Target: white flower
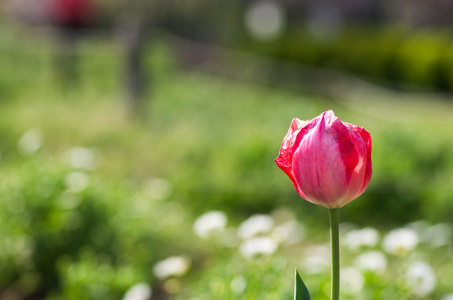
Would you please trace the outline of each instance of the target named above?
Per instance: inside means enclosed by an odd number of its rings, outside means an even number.
[[[227,222],[227,218],[224,212],[218,211],[212,211],[202,215],[195,220],[193,227],[194,232],[201,238],[206,238],[216,233],[220,232],[224,230]]]
[[[123,298],[123,300],[146,300],[150,298],[151,294],[151,289],[149,285],[145,283],[138,283],[130,288],[126,293]]]
[[[272,217],[268,215],[254,215],[246,220],[239,226],[238,231],[238,235],[243,239],[247,239],[255,236],[261,234],[266,234],[270,232],[274,224]]]
[[[38,129],[35,128],[30,130],[23,134],[18,143],[18,146],[21,153],[25,155],[31,155],[33,154],[42,147],[43,141],[43,136],[42,132]]]
[[[95,156],[95,151],[89,148],[81,147],[72,147],[65,151],[64,156],[66,160],[73,168],[77,169],[86,170],[90,170],[95,169],[97,161],[96,154]]]
[[[423,239],[423,234],[430,225],[428,221],[424,220],[420,220],[418,221],[412,222],[406,225],[405,227],[412,229],[420,236],[420,241],[424,240]]]
[[[302,262],[303,269],[306,273],[317,274],[322,273],[330,267],[330,263],[329,259],[325,256],[321,255],[313,255],[305,258]]]
[[[344,291],[349,294],[355,294],[359,292],[363,289],[364,283],[364,278],[362,274],[357,270],[351,267],[346,267],[342,269],[341,270],[341,277],[340,275],[341,286]]]
[[[361,230],[362,240],[363,238],[362,244],[363,246],[367,246],[372,247],[376,246],[379,240],[379,234],[377,230],[371,227],[368,227]]]
[[[439,247],[447,245],[449,245],[451,240],[452,231],[451,227],[447,224],[443,223],[439,223],[441,224],[434,225],[427,228],[426,229],[424,233],[425,239],[429,244],[432,247]]]
[[[377,273],[382,273],[385,271],[387,264],[387,260],[385,256],[382,252],[378,251],[367,251],[358,256],[355,261],[355,264],[359,270],[365,271],[369,271]]]
[[[442,300],[453,300],[453,294],[447,294],[449,295],[445,295],[445,296],[440,299]]]
[[[78,192],[80,192],[84,190],[88,187],[90,180],[87,174],[78,171],[76,172],[72,172],[66,175],[65,180],[66,185],[69,191],[77,193]]]
[[[384,238],[383,243],[383,247],[386,252],[399,256],[404,256],[416,247],[419,242],[419,237],[417,233],[413,229],[405,228],[400,228],[390,231]]]
[[[343,242],[345,246],[352,250],[356,250],[363,246],[373,247],[376,246],[379,240],[379,234],[377,230],[371,227],[367,227],[359,230],[353,230],[347,233],[344,238],[344,242]]]
[[[295,220],[293,220],[279,225],[274,228],[271,235],[277,240],[281,243],[288,245],[291,245],[300,242],[304,237],[305,230],[301,223]]]
[[[272,254],[276,251],[277,247],[277,243],[273,239],[266,237],[261,237],[257,238],[253,238],[245,241],[240,245],[239,250],[242,256],[248,258],[252,258],[257,255],[268,255]]]
[[[326,245],[313,245],[315,246],[310,246],[305,249],[305,253],[304,258],[302,262],[302,267],[304,272],[313,274],[322,273],[326,271],[331,265],[330,259],[331,251],[330,246]]]
[[[411,264],[407,271],[406,276],[406,282],[409,288],[411,288],[414,294],[421,296],[424,296],[430,293],[435,288],[436,284],[436,277],[432,268],[430,265],[424,262],[416,262]]]
[[[244,277],[240,275],[238,275],[231,281],[230,286],[231,289],[234,294],[241,294],[245,289],[247,285],[247,283]]]
[[[157,262],[153,270],[156,276],[162,279],[172,276],[181,276],[187,273],[190,267],[190,261],[188,258],[181,256],[173,256],[164,260]]]

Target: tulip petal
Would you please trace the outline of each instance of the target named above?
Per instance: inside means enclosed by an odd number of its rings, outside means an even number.
[[[296,118],[294,118],[286,135],[282,143],[279,155],[275,160],[277,164],[288,176],[293,183],[296,190],[302,198],[311,202],[305,194],[300,189],[297,183],[293,174],[292,168],[293,152],[294,154],[293,147],[296,143],[295,140],[300,130],[305,124],[306,122],[300,120]]]
[[[323,203],[329,207],[334,207],[336,200],[343,197],[347,190],[346,173],[345,165],[343,163],[336,134],[331,133],[335,131],[332,127],[332,123],[342,122],[338,118],[333,119],[330,115],[324,113],[311,131],[304,136],[293,157],[293,169],[296,174],[295,178],[300,188],[312,202],[319,202]]]

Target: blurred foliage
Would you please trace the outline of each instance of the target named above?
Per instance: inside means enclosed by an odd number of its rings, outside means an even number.
[[[413,29],[389,25],[371,26],[356,26],[352,25],[341,29],[335,36],[326,39],[318,38],[303,27],[290,27],[279,37],[267,42],[258,42],[251,37],[245,38],[240,48],[264,55],[314,66],[338,69],[356,74],[370,80],[393,88],[430,90],[429,89],[449,91],[453,90],[453,76],[450,70],[453,62],[451,36],[448,30],[420,29]]]
[[[85,174],[66,165],[39,155],[23,162],[2,170],[1,203],[1,231],[3,250],[1,257],[2,276],[1,281],[3,287],[19,291],[23,295],[39,292],[46,293],[62,290],[67,299],[118,299],[129,287],[138,282],[151,280],[150,266],[156,261],[163,258],[171,251],[191,251],[182,235],[176,244],[173,239],[178,235],[172,228],[184,217],[180,212],[177,220],[171,215],[164,221],[160,218],[179,209],[170,203],[155,207],[156,201],[149,190],[149,186],[136,186],[125,183],[107,182],[94,174]],[[74,189],[81,183],[73,182],[74,174],[86,176],[89,184],[85,190]]]

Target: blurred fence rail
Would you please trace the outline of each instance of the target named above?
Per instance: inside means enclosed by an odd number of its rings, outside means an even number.
[[[66,55],[67,53],[64,48],[58,47],[56,40],[61,33],[61,29],[55,26],[37,25],[23,25],[3,23],[0,26],[0,35],[2,39],[0,42],[0,53],[21,55],[24,54],[39,54],[62,55]],[[104,41],[114,44],[114,30],[111,28],[99,28],[97,29],[89,29],[83,30],[83,40]],[[120,56],[121,54],[113,47],[108,50],[104,49],[97,49],[92,47],[88,49],[81,47],[76,54],[83,56]],[[26,36],[26,40],[22,39]]]

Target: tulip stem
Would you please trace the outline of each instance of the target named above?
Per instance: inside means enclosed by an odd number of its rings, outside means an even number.
[[[330,232],[331,242],[332,265],[331,266],[331,300],[339,300],[340,286],[340,260],[339,237],[339,214],[340,208],[329,209]]]

